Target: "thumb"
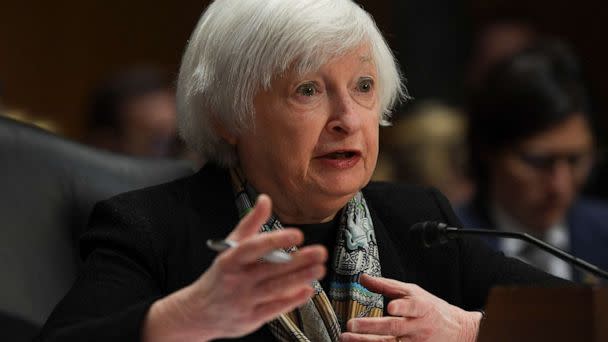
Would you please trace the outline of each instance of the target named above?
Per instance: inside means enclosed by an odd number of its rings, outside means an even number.
[[[374,277],[367,274],[362,274],[359,279],[359,282],[366,288],[370,291],[384,295],[390,298],[398,298],[406,296],[411,294],[408,284],[404,283],[394,280],[386,278],[378,277]]]

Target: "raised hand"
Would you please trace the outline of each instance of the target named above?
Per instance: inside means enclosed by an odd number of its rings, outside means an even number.
[[[194,283],[154,303],[149,312],[144,327],[144,341],[204,341],[212,339],[243,336],[256,330],[264,324],[281,314],[292,310],[306,302],[313,294],[311,282],[324,276],[327,253],[324,247],[318,246],[305,247],[291,254],[292,259],[289,263],[275,264],[258,261],[261,257],[273,250],[301,244],[304,236],[298,229],[286,229],[274,232],[259,234],[259,228],[269,218],[271,211],[271,202],[269,196],[261,195],[252,211],[245,216],[227,238],[239,242],[238,246],[221,253],[215,260],[210,268]]]

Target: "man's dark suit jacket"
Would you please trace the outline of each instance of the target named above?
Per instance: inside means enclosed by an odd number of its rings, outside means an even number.
[[[194,176],[146,189],[120,195],[96,205],[90,220],[89,231],[81,238],[81,250],[85,263],[84,269],[69,292],[56,308],[44,328],[39,340],[48,341],[138,341],[143,320],[151,304],[157,299],[192,283],[209,267],[216,254],[205,247],[206,239],[225,237],[237,225],[238,219],[228,173],[213,166],[207,166]],[[506,258],[476,240],[462,239],[432,248],[425,248],[408,236],[408,228],[418,221],[435,220],[458,226],[458,221],[446,199],[436,190],[384,183],[372,184],[363,190],[371,212],[377,238],[383,276],[405,282],[414,283],[453,304],[469,310],[482,308],[490,287],[499,284],[553,283],[555,279],[516,260]],[[247,341],[274,341],[268,329],[264,327],[243,339]]]
[[[581,197],[577,199],[568,211],[566,215],[566,221],[568,229],[569,245],[568,252],[603,269],[608,269],[608,206],[606,203]],[[490,217],[487,209],[471,203],[456,210],[458,216],[464,226],[472,228],[482,228],[495,229],[496,225]],[[573,279],[577,281],[584,281],[589,275],[573,267]],[[499,241],[495,238],[485,238],[486,241],[493,249],[500,250]]]

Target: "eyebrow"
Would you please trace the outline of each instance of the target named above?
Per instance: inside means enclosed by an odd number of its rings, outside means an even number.
[[[361,55],[360,57],[360,61],[365,63],[369,62],[370,63],[372,62],[372,58],[370,56],[366,55]]]

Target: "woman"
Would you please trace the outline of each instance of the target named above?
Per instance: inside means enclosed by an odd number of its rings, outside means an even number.
[[[383,184],[366,187],[376,164],[379,124],[387,123],[390,106],[404,94],[394,58],[369,15],[350,0],[217,0],[206,10],[192,36],[183,59],[178,82],[178,97],[181,135],[211,163],[194,176],[156,187],[125,194],[98,204],[91,218],[90,230],[82,240],[82,252],[87,261],[83,273],[48,322],[42,336],[48,340],[108,340],[179,341],[242,337],[245,341],[347,341],[384,340],[473,341],[482,315],[478,312],[490,287],[498,282],[551,282],[551,278],[518,262],[506,259],[471,240],[454,242],[438,249],[426,249],[408,238],[407,227],[425,219],[458,224],[445,198],[431,190]],[[225,237],[239,244],[217,255],[205,247],[206,240]],[[259,261],[263,256],[280,247],[291,251],[292,261],[280,264]]]
[[[510,231],[521,231],[537,236],[603,268],[608,267],[608,207],[603,203],[579,197],[580,188],[586,181],[594,159],[594,140],[588,114],[587,98],[578,64],[573,54],[562,43],[550,40],[539,42],[506,59],[493,68],[470,101],[470,154],[475,177],[479,190],[472,204],[460,210],[459,214],[465,226],[490,227]],[[569,279],[584,280],[583,275],[576,272],[566,263],[539,250],[527,248],[520,240],[489,241],[508,255],[518,257],[552,274]]]

